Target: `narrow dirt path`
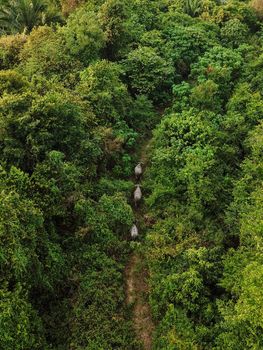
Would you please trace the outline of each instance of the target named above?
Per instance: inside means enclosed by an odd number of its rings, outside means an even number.
[[[143,254],[135,251],[131,255],[125,270],[126,292],[126,302],[128,306],[131,306],[132,310],[132,319],[136,335],[144,350],[152,350],[152,339],[154,328],[154,324],[152,320],[151,310],[148,299],[149,292],[148,281],[148,271],[144,262],[145,260]],[[137,152],[138,158],[143,164],[144,172],[147,165],[149,153],[151,145],[151,137],[142,141],[140,147]],[[139,226],[139,236],[144,225],[144,210],[143,206],[133,209],[135,210],[134,214],[136,219],[136,222]]]
[[[127,304],[133,306],[133,314],[132,319],[134,324],[134,328],[139,341],[141,342],[145,350],[152,350],[152,337],[154,326],[151,315],[151,311],[150,306],[148,300],[148,283],[147,285],[148,272],[143,263],[142,256],[138,253],[133,253],[126,268],[126,292]]]

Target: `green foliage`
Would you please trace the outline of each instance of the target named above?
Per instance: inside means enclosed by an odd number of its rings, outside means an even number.
[[[125,69],[130,86],[134,94],[145,94],[151,97],[155,100],[162,98],[160,91],[165,98],[165,93],[169,94],[169,88],[172,82],[172,76],[174,71],[171,62],[167,62],[166,60],[159,56],[157,52],[153,48],[149,47],[144,47],[142,46],[134,50],[129,53],[127,58],[124,62]]]
[[[223,316],[223,320],[221,324],[222,332],[218,338],[217,343],[221,346],[225,346],[230,349],[236,348],[236,346],[241,349],[244,343],[246,347],[258,349],[262,348],[262,315],[260,311],[262,303],[262,290],[260,281],[262,277],[262,209],[263,207],[262,188],[262,121],[250,134],[248,140],[248,144],[251,150],[251,156],[244,161],[242,168],[243,172],[242,177],[236,184],[234,191],[234,201],[231,205],[229,215],[231,225],[239,230],[240,246],[236,251],[230,250],[226,255],[224,263],[224,272],[221,285],[235,297],[235,302],[220,304],[220,310]]]
[[[190,65],[194,63],[203,53],[217,44],[217,28],[212,27],[208,30],[202,22],[195,23],[186,16],[186,18],[176,12],[166,19],[164,18],[165,21],[164,34],[167,41],[166,49],[169,59],[172,59],[177,69],[178,78],[182,77],[187,78],[190,69]]]
[[[134,101],[132,110],[130,110],[128,123],[131,126],[137,131],[139,132],[140,131],[152,129],[155,125],[157,121],[156,115],[152,101],[145,95],[138,95]]]
[[[9,0],[6,4],[2,5],[0,11],[0,31],[10,34],[26,32],[30,32],[35,26],[47,24],[57,21],[60,19],[58,14],[53,12],[48,6],[46,2],[42,0]]]
[[[13,69],[15,65],[19,64],[19,54],[24,45],[26,41],[26,35],[22,34],[18,34],[14,35],[2,36],[0,39],[0,65],[1,69]]]
[[[33,196],[35,201],[47,216],[61,216],[65,215],[66,208],[64,203],[70,202],[70,198],[77,192],[80,175],[79,170],[71,163],[64,161],[65,157],[63,153],[56,151],[52,151],[47,154],[47,158],[43,163],[38,163],[32,175]]]
[[[242,23],[239,19],[235,18],[228,21],[222,26],[220,34],[221,34],[221,39],[223,44],[230,47],[237,48],[238,46],[246,41],[248,34],[248,29],[247,25]]]
[[[192,89],[192,93],[190,98],[193,106],[201,110],[204,109],[212,110],[216,111],[220,111],[221,104],[222,102],[220,98],[219,86],[212,80],[206,80],[205,82],[201,83]]]
[[[103,253],[98,251],[98,247],[94,246],[84,253],[82,257],[83,265],[83,273],[79,276],[81,283],[77,292],[78,297],[73,309],[71,325],[73,332],[73,336],[70,341],[71,347],[75,349],[105,349],[123,349],[124,347],[129,350],[134,350],[139,348],[135,341],[133,340],[131,332],[131,324],[124,321],[120,308],[124,300],[124,295],[121,288],[123,282],[121,272],[122,268],[121,264],[108,257]]]
[[[27,297],[21,287],[22,286],[17,286],[13,292],[7,290],[2,286],[0,293],[0,332],[1,346],[7,350],[20,350],[25,349],[29,350],[33,348],[36,349],[47,349],[47,346],[41,334],[43,330],[41,322],[35,311],[27,300]]]
[[[91,65],[80,74],[80,82],[77,88],[78,93],[92,106],[94,112],[102,124],[106,124],[123,119],[128,115],[128,107],[131,102],[131,100],[128,94],[127,87],[122,82],[120,78],[122,71],[121,67],[117,63],[113,63],[105,60],[101,60]]]
[[[188,204],[193,206],[192,214],[198,217],[199,207],[204,205],[205,207],[209,201],[211,206],[214,199],[213,193],[215,188],[211,177],[210,179],[208,173],[213,177],[215,162],[214,158],[215,150],[209,143],[217,136],[216,124],[213,125],[213,118],[217,117],[212,114],[199,113],[195,114],[194,109],[180,114],[170,115],[163,120],[159,128],[156,132],[155,141],[156,152],[153,156],[153,165],[152,169],[156,184],[160,184],[160,189],[157,185],[149,200],[151,204],[155,203],[165,204],[168,198],[176,198],[180,201],[184,201],[187,198],[189,198]],[[158,193],[162,187],[161,193]]]
[[[106,48],[107,56],[111,59],[122,57],[124,53],[128,51],[129,47],[134,41],[138,40],[140,36],[143,31],[143,25],[140,24],[136,12],[132,10],[132,3],[128,0],[106,0],[102,5],[99,10],[98,14],[99,22],[102,27],[106,37]]]
[[[247,205],[246,204],[240,220],[241,247],[236,251],[230,251],[226,256],[224,269],[225,273],[221,283],[236,299],[236,303],[220,304],[220,310],[224,319],[221,324],[222,332],[217,340],[218,348],[222,348],[224,346],[228,349],[234,349],[237,343],[240,349],[245,343],[245,347],[259,349],[262,347],[262,313],[260,312],[262,303],[262,290],[261,286],[262,272],[262,256],[261,252],[262,244],[262,225],[261,220],[263,208],[262,193],[262,186],[259,186],[250,196],[250,200],[251,204]]]
[[[18,165],[27,170],[32,170],[36,163],[44,159],[46,153],[54,149],[65,153],[68,159],[72,159],[76,156],[76,151],[85,146],[85,141],[89,137],[85,132],[85,116],[80,105],[79,106],[71,95],[66,95],[59,92],[51,91],[43,96],[36,95],[32,96],[28,93],[17,95],[3,95],[1,103],[1,125],[2,123],[1,147],[3,151],[2,160],[10,161],[14,164]],[[21,114],[16,114],[18,110]]]
[[[251,83],[251,85],[255,91],[259,90],[261,94],[263,90],[261,89],[263,88],[262,83],[262,69],[263,57],[260,53],[258,56],[251,61],[249,63],[246,67],[246,77]]]
[[[25,80],[23,76],[15,71],[10,70],[6,70],[4,71],[0,71],[0,94],[1,96],[6,93],[14,93],[18,92],[19,93],[26,89],[28,85],[26,80]]]
[[[173,90],[173,97],[174,97],[173,101],[172,110],[175,112],[180,112],[185,109],[187,109],[188,106],[190,102],[191,86],[188,82],[183,81],[181,84],[179,84],[173,85],[172,92]]]
[[[175,349],[179,349],[183,348],[187,350],[197,350],[198,348],[197,342],[195,340],[195,333],[193,328],[186,315],[183,311],[179,309],[175,309],[171,303],[160,325],[159,330],[156,335],[155,344],[154,350],[161,349],[165,349],[170,350]]]
[[[260,349],[262,345],[262,322],[259,310],[262,303],[261,288],[261,235],[262,153],[261,122],[261,93],[257,89],[260,85],[260,58],[257,63],[257,78],[249,66],[254,60],[254,48],[242,45],[247,39],[249,22],[245,22],[239,17],[231,17],[221,25],[221,42],[229,48],[216,45],[199,53],[197,62],[191,64],[190,80],[173,84],[173,103],[155,131],[151,167],[146,180],[147,188],[150,194],[147,200],[154,223],[147,235],[147,254],[150,271],[151,290],[150,297],[153,314],[158,326],[155,333],[154,349],[240,349],[251,348]],[[155,33],[147,40],[153,45],[160,46],[160,33]]]
[[[121,191],[121,192],[126,194],[126,196],[129,196],[131,191],[133,188],[133,183],[130,181],[106,178],[101,178],[98,184],[97,189],[98,193],[100,196],[106,193],[109,195],[114,195],[116,192]]]
[[[29,77],[36,75],[45,75],[48,79],[52,76],[56,75],[56,79],[62,76],[66,81],[67,77],[67,73],[74,71],[75,67],[80,66],[79,62],[73,63],[69,55],[65,50],[65,45],[60,35],[54,31],[51,27],[43,26],[34,29],[28,37],[26,43],[20,53],[20,58],[22,61],[20,66],[20,70]]]
[[[192,65],[191,73],[191,77],[197,79],[200,83],[207,80],[211,80],[219,86],[220,90],[220,96],[225,99],[228,98],[234,85],[235,81],[238,77],[243,64],[243,60],[241,56],[238,51],[233,50],[219,46],[215,46],[204,54],[204,56],[200,58],[198,62]]]
[[[105,44],[105,36],[98,22],[97,16],[95,12],[91,10],[89,6],[83,6],[76,10],[76,12],[72,13],[68,19],[66,26],[62,27],[61,30],[63,37],[65,45],[70,54],[79,59],[86,65],[93,60],[98,58],[101,50]]]
[[[1,282],[7,281],[18,280],[24,282],[30,280],[30,271],[38,259],[35,255],[35,249],[37,237],[37,232],[42,230],[43,220],[41,213],[34,207],[32,202],[21,199],[19,195],[11,191],[8,193],[1,191],[1,229]]]
[[[236,18],[242,20],[243,23],[248,25],[253,31],[257,31],[259,29],[258,25],[259,25],[257,16],[256,12],[251,5],[252,4],[248,1],[227,1],[223,6],[218,7],[219,12],[218,14],[220,18],[221,16],[221,21],[224,22],[224,21]]]
[[[193,349],[221,349],[238,350],[263,348],[262,315],[263,297],[262,292],[263,138],[263,83],[262,31],[259,20],[260,5],[246,1],[180,0],[99,0],[33,0],[0,0],[0,30],[5,34],[0,39],[0,342],[0,349],[137,350],[143,348],[136,339],[131,315],[132,306],[127,308],[125,293],[125,268],[131,249],[142,249],[149,269],[147,293],[155,326],[152,348],[156,350]],[[139,153],[144,162],[143,203],[135,214],[130,204],[134,187],[134,168]],[[138,223],[141,243],[129,244],[130,229],[134,222]]]
[[[194,17],[198,15],[202,12],[204,4],[203,0],[186,0],[183,4],[183,8],[186,13]]]
[[[129,229],[132,225],[134,219],[131,207],[127,203],[127,202],[121,193],[117,193],[113,196],[103,195],[100,199],[99,204],[104,213],[105,213],[107,222],[112,231],[121,234],[124,232],[128,232]]]

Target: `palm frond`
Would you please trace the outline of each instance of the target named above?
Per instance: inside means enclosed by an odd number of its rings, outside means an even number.
[[[5,33],[10,34],[18,32],[30,32],[34,27],[38,25],[42,25],[46,23],[50,23],[59,19],[59,14],[51,13],[47,3],[45,0],[9,0],[7,4],[2,6],[0,9],[0,31]]]
[[[203,1],[201,0],[185,0],[184,8],[186,13],[193,17],[195,17],[199,15],[202,11],[203,7]]]

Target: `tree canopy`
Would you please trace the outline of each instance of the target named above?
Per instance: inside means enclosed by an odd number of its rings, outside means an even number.
[[[202,349],[207,350],[261,350],[263,346],[263,254],[263,181],[263,56],[262,1],[231,0],[225,1],[203,0],[0,0],[0,345],[3,350],[138,350],[143,348],[136,335],[131,314],[133,306],[127,306],[125,290],[125,267],[132,251],[137,249],[144,258],[144,264],[149,273],[145,277],[148,284],[147,294],[155,327],[152,342],[152,350]],[[144,175],[142,180],[143,202],[135,213],[132,197],[134,189],[133,171],[140,153],[143,159]],[[138,242],[129,242],[129,231],[135,223],[140,227]]]

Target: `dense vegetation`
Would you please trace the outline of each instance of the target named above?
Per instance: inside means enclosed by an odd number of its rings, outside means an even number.
[[[127,238],[134,216],[130,199],[133,188],[131,177],[140,144],[150,137],[149,130],[154,128],[151,146],[151,159],[143,184],[148,211],[146,223],[147,231],[143,244],[150,273],[150,302],[156,327],[153,348],[157,350],[200,349],[259,350],[263,348],[263,128],[263,31],[262,27],[263,9],[261,1],[171,0],[0,0],[0,301],[0,350],[83,350],[140,349],[141,345],[136,341],[125,300],[123,272],[131,247]]]

